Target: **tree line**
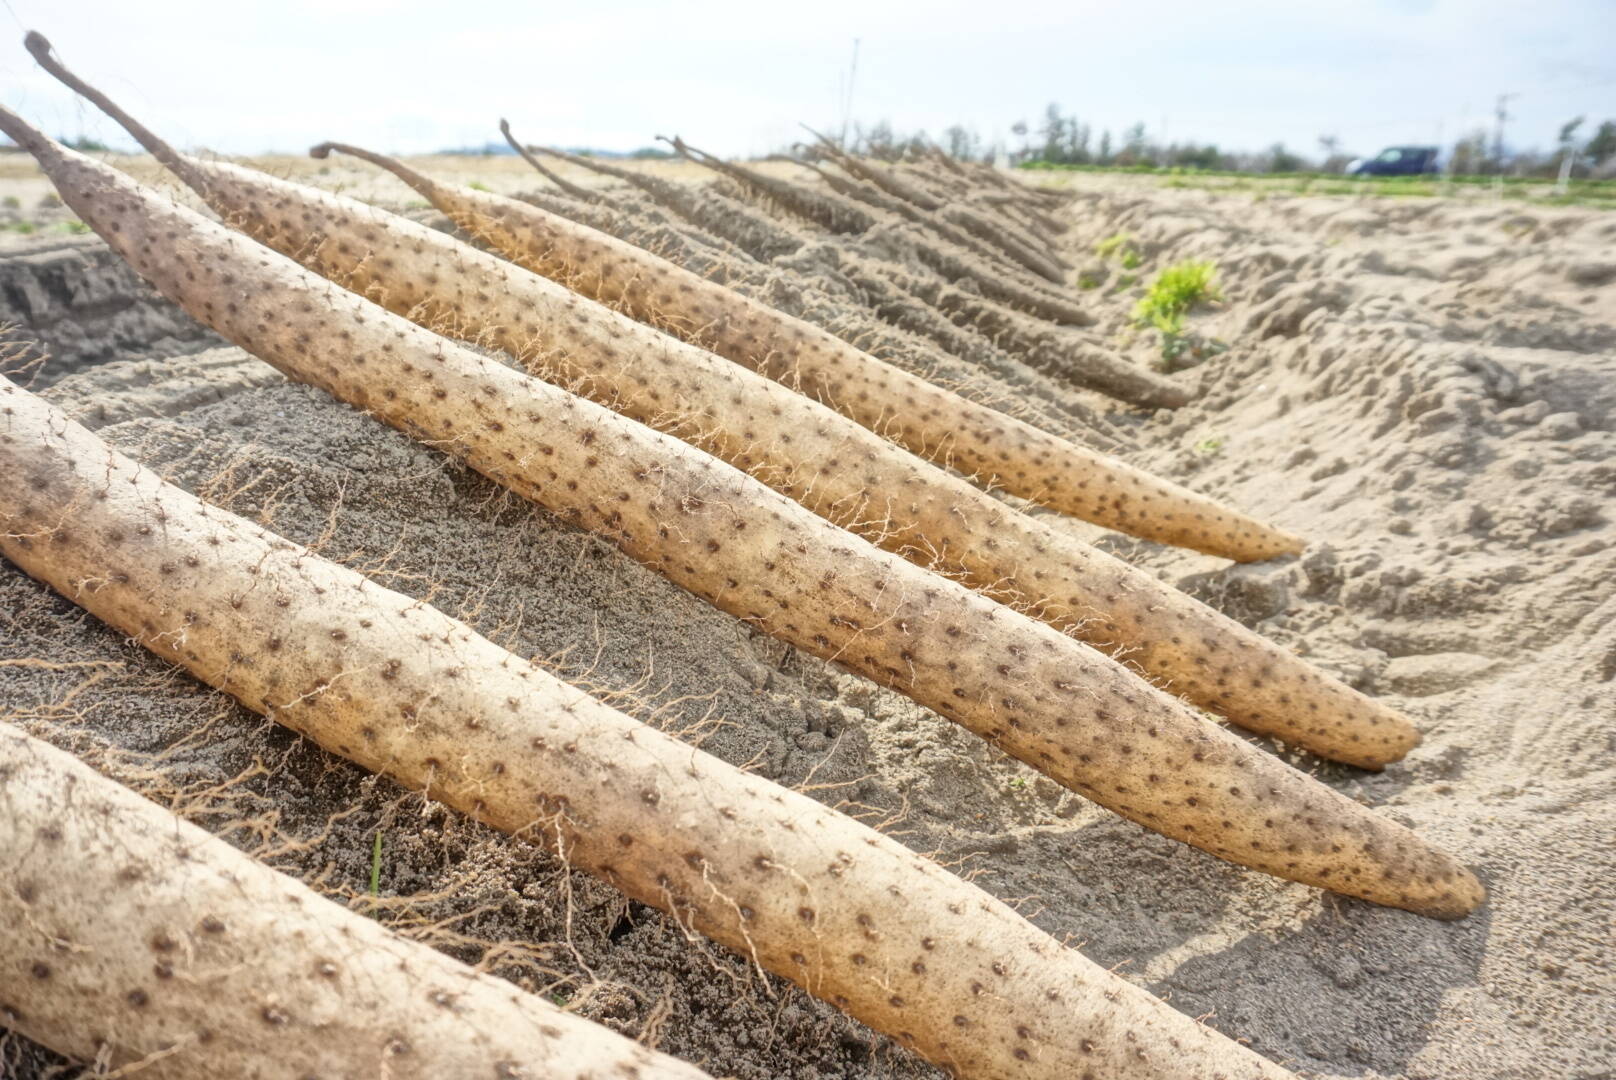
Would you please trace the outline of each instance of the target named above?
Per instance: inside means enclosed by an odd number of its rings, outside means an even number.
[[[1229,151],[1209,142],[1183,141],[1162,142],[1141,122],[1115,133],[1066,114],[1059,104],[1049,104],[1038,126],[1021,120],[1011,127],[1012,144],[985,141],[973,128],[952,124],[935,141],[925,132],[900,133],[885,120],[867,128],[856,126],[843,138],[850,150],[878,158],[895,159],[937,147],[960,160],[991,160],[1005,154],[1013,165],[1034,164],[1177,168],[1270,173],[1308,172],[1341,173],[1356,155],[1345,152],[1337,135],[1321,135],[1311,153],[1298,152],[1277,141],[1261,151]],[[1586,117],[1576,117],[1559,127],[1552,151],[1513,149],[1482,127],[1468,132],[1443,149],[1444,170],[1465,175],[1556,176],[1569,155],[1573,160],[1573,176],[1604,175],[1616,170],[1616,119],[1589,125]]]

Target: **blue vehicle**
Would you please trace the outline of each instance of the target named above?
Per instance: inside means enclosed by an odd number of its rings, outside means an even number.
[[[1406,176],[1439,173],[1438,158],[1440,149],[1430,146],[1401,146],[1384,149],[1373,158],[1353,160],[1345,170],[1350,175],[1387,176]]]

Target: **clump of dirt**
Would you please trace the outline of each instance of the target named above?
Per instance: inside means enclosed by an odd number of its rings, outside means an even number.
[[[789,221],[806,242],[764,263],[619,187],[592,214],[734,273],[737,285],[942,378],[967,380],[1079,435],[1087,411],[1137,447],[1127,458],[1312,538],[1302,557],[1242,567],[1049,519],[1115,550],[1412,715],[1427,739],[1404,763],[1371,775],[1274,746],[1299,768],[1403,821],[1481,870],[1493,893],[1486,907],[1462,923],[1438,923],[1248,873],[1104,813],[903,698],[750,631],[622,556],[407,438],[229,348],[174,358],[131,342],[129,360],[65,375],[48,391],[116,445],[179,484],[467,620],[493,639],[711,751],[872,821],[1018,906],[1044,929],[1306,1076],[1341,1077],[1603,1076],[1616,1062],[1616,1011],[1608,936],[1616,904],[1616,852],[1610,844],[1616,740],[1616,532],[1609,509],[1616,480],[1616,287],[1592,271],[1616,237],[1608,217],[1587,211],[1240,197],[1081,177],[1059,249],[1085,275],[1099,240],[1127,232],[1142,260],[1131,286],[1111,263],[1102,287],[1071,293],[1096,319],[1086,332],[1149,365],[1161,346],[1129,320],[1139,285],[1180,258],[1216,259],[1227,300],[1190,317],[1194,330],[1230,349],[1172,377],[1202,390],[1190,407],[1150,414],[1063,386],[984,338],[981,354],[954,356],[917,329],[930,321],[871,291],[882,255]],[[535,849],[481,828],[325,754],[193,683],[7,565],[0,567],[0,713],[352,905],[723,1076],[812,1078],[941,1075],[880,1037]],[[13,1039],[0,1059],[31,1080],[53,1059]],[[384,837],[378,895],[367,889],[376,833]]]
[[[217,336],[165,301],[97,237],[49,235],[10,242],[0,264],[0,335],[23,346],[22,359],[39,362],[48,355],[51,362],[38,364],[39,383],[46,384],[73,372],[129,356],[160,357],[183,355],[223,343]]]

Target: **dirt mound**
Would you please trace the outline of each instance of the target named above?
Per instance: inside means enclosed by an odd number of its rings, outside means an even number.
[[[120,359],[178,356],[223,343],[218,337],[166,302],[96,236],[35,240],[0,258],[0,327],[10,327],[9,339],[27,343],[28,359],[48,355],[51,361],[39,369],[41,385],[80,370]]]

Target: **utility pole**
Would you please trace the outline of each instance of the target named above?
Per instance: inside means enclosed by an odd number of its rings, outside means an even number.
[[[1511,118],[1507,111],[1507,102],[1520,94],[1516,93],[1505,93],[1498,96],[1495,107],[1495,128],[1493,144],[1493,158],[1496,163],[1498,174],[1502,177],[1504,170],[1504,130],[1507,120]]]
[[[858,64],[858,58],[861,38],[854,38],[852,57],[848,74],[843,105],[843,117],[841,133],[839,142],[843,150],[847,149],[847,139]]]

